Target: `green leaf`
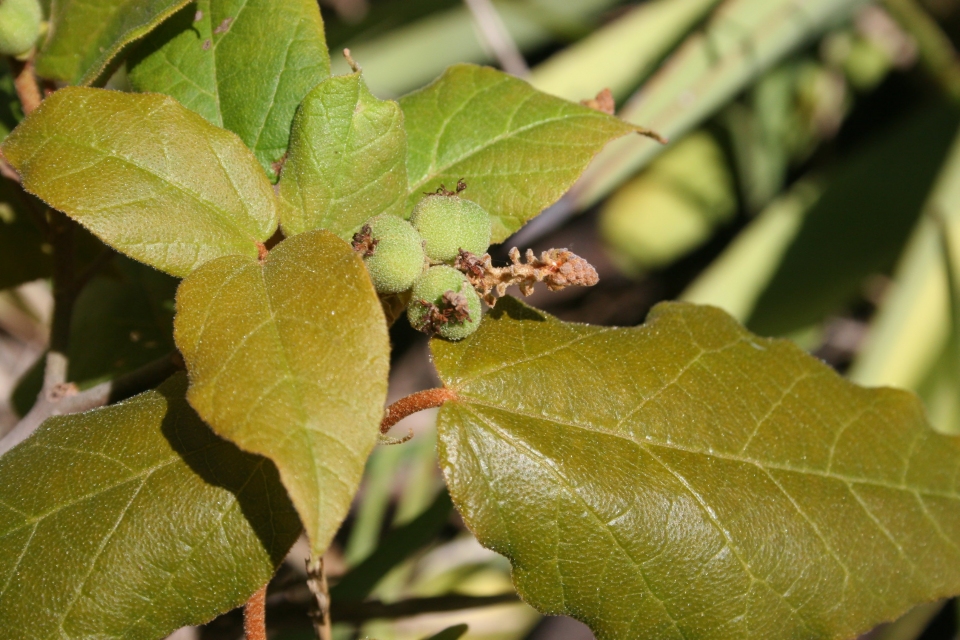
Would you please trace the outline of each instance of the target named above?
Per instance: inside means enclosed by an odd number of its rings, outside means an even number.
[[[524,81],[490,68],[461,64],[450,68],[431,85],[401,99],[408,138],[407,168],[410,194],[408,204],[409,209],[427,192],[434,191],[442,184],[452,187],[462,177],[468,186],[464,196],[484,207],[492,216],[492,242],[501,242],[561,196],[580,174],[594,155],[609,141],[637,130],[633,126],[614,117],[537,91]]]
[[[23,192],[17,184],[0,176],[0,290],[50,275],[52,266],[50,249],[38,227],[30,217],[28,199],[32,197]]]
[[[469,629],[468,625],[464,624],[461,624],[449,627],[436,634],[429,637],[423,640],[457,640],[463,636]]]
[[[578,100],[592,97],[604,88],[609,88],[615,97],[622,97],[654,68],[682,37],[694,29],[721,0],[655,0],[639,4],[598,28],[582,39],[560,50],[532,70],[529,80],[536,89],[570,100]]]
[[[376,95],[386,97],[400,96],[429,82],[451,65],[463,62],[496,63],[496,57],[478,30],[472,13],[462,2],[414,1],[384,2],[369,3],[370,9],[364,21],[349,26],[356,32],[344,40],[344,34],[331,31],[343,25],[342,21],[331,21],[328,31],[332,51],[348,45],[354,58],[362,64],[366,81]],[[615,0],[524,0],[520,2],[496,2],[496,10],[511,38],[521,51],[538,51],[560,40],[572,41],[587,34],[606,19],[611,8],[620,3]],[[331,61],[334,73],[349,73],[348,63],[337,56]],[[407,15],[416,11],[423,17],[407,23]]]
[[[518,593],[542,612],[571,614],[591,626],[599,639],[849,638],[922,602],[960,593],[960,487],[957,483],[960,440],[930,430],[917,397],[900,390],[859,388],[787,341],[756,338],[719,309],[674,302],[657,305],[643,327],[623,329],[564,323],[507,298],[490,313],[477,333],[458,344],[434,340],[433,355],[442,380],[460,399],[443,405],[438,418],[441,463],[455,504],[481,542],[511,559]]]
[[[359,484],[366,459],[377,441],[386,393],[389,352],[387,330],[380,304],[360,258],[346,243],[325,231],[311,231],[289,238],[273,249],[264,263],[241,256],[228,256],[204,265],[180,284],[174,335],[192,376],[188,400],[215,431],[247,450],[272,458],[310,536],[312,552],[322,554],[346,514]]]
[[[783,335],[821,321],[857,295],[870,275],[889,270],[899,256],[931,190],[960,123],[960,110],[944,101],[927,105],[892,125],[834,165],[835,170],[825,175],[826,189],[804,218],[803,223],[756,303],[747,325],[754,331],[766,335]]]
[[[120,257],[115,262],[115,273],[95,278],[85,286],[75,304],[71,325],[68,380],[84,382],[88,385],[132,371],[174,351],[172,327],[177,280],[151,268]]]
[[[175,293],[178,281],[151,268],[122,257],[116,257],[104,275],[93,278],[82,290],[74,306],[71,320],[67,379],[83,389],[136,370],[174,352],[172,330]],[[41,357],[19,380],[11,398],[18,414],[22,416],[32,407],[42,386],[45,357]]]
[[[2,151],[22,176],[25,188],[91,230],[98,237],[121,252],[175,276],[185,276],[202,263],[224,255],[258,256],[258,245],[270,237],[278,226],[278,213],[272,187],[250,152],[235,135],[212,125],[168,97],[83,88],[65,88],[54,93],[6,139]]]
[[[87,85],[95,81],[103,74],[111,60],[128,44],[144,36],[186,4],[190,0],[98,0],[94,2],[79,0],[56,0],[52,6],[49,35],[37,55],[36,70],[41,77],[59,80],[72,84]]]
[[[678,138],[704,121],[780,60],[845,19],[866,0],[725,0],[714,12],[703,29],[689,36],[658,70],[624,106],[619,115],[628,121],[642,124],[673,140]],[[582,209],[596,203],[614,188],[650,162],[664,148],[650,140],[634,138],[620,141],[609,148],[591,167],[575,190],[573,206]]]
[[[0,615],[4,628],[20,630],[34,639],[91,638],[160,638],[186,624],[199,624],[239,605],[268,580],[300,532],[298,519],[279,481],[275,467],[267,459],[244,453],[212,434],[185,402],[186,377],[179,374],[160,387],[120,404],[82,414],[51,418],[32,436],[0,459]]]
[[[214,124],[237,133],[255,155],[272,180],[277,176],[274,166],[286,152],[293,118],[298,105],[314,86],[329,75],[330,65],[318,3],[314,0],[200,0],[189,5],[144,42],[130,60],[130,80],[137,90],[169,94]]]
[[[729,221],[737,211],[737,199],[735,187],[724,151],[715,137],[705,132],[698,132],[685,138],[654,162],[649,169],[626,183],[604,203],[599,222],[602,237],[620,267],[628,272],[639,273],[651,268],[664,267],[706,242],[719,226]]]
[[[452,505],[448,492],[443,489],[428,508],[413,520],[390,531],[371,554],[345,574],[330,591],[331,598],[337,601],[362,601],[390,571],[435,539],[449,519]]]
[[[23,118],[22,107],[16,93],[13,79],[8,60],[3,58],[0,62],[0,142],[2,142],[10,132]]]
[[[407,189],[406,166],[406,141],[401,110],[396,102],[378,100],[367,90],[360,73],[326,79],[307,95],[294,121],[289,154],[279,186],[279,195],[289,206],[282,211],[282,226],[287,237],[310,230],[324,228],[346,240],[366,221],[382,212],[403,216]]]

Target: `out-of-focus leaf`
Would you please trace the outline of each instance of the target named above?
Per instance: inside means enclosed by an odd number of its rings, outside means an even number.
[[[726,0],[714,13],[703,32],[691,35],[620,112],[621,117],[650,128],[667,137],[674,139],[689,131],[724,105],[759,75],[792,51],[821,34],[833,24],[850,13],[865,0]],[[635,138],[612,144],[588,170],[574,192],[573,206],[583,208],[597,201],[646,164],[662,149],[654,141]]]
[[[23,117],[22,109],[14,87],[13,77],[7,60],[3,58],[0,62],[0,141],[1,143]]]
[[[846,113],[845,86],[841,76],[810,59],[788,61],[765,74],[747,93],[744,100],[730,105],[723,113],[723,119],[729,131],[731,147],[746,207],[751,213],[759,211],[781,192],[791,166],[806,158],[824,136],[834,134]]]
[[[30,217],[28,199],[32,197],[23,192],[17,184],[0,176],[0,290],[37,279],[49,276],[51,272],[51,251],[38,227]]]
[[[739,321],[744,322],[749,318],[759,297],[769,284],[785,253],[801,228],[805,217],[822,194],[823,188],[816,180],[808,178],[800,181],[786,194],[771,204],[735,238],[720,256],[711,263],[683,293],[680,298],[685,301],[720,307]]]
[[[607,114],[539,92],[525,82],[491,68],[462,64],[451,67],[431,85],[402,99],[408,142],[407,169],[410,195],[408,203],[410,209],[427,192],[434,191],[442,184],[452,187],[463,177],[468,187],[463,196],[484,207],[491,216],[493,243],[501,242],[561,196],[580,174],[593,156],[609,141],[636,130],[633,126]]]
[[[8,632],[35,639],[88,638],[160,638],[185,625],[202,623],[239,605],[270,578],[301,529],[271,461],[245,453],[214,435],[185,402],[186,378],[180,374],[159,388],[122,403],[83,414],[50,418],[34,435],[0,458],[0,619]]]
[[[536,67],[529,78],[531,85],[540,90],[570,100],[577,101],[591,97],[604,88],[609,88],[617,98],[632,90],[675,43],[687,33],[720,0],[656,0],[641,4],[622,17],[598,29],[581,41],[564,49]]]
[[[949,320],[950,314],[948,278],[937,216],[941,218],[948,230],[950,246],[960,246],[960,137],[956,137],[937,179],[937,183],[924,207],[924,211],[909,241],[894,275],[894,282],[873,322],[865,343],[850,371],[850,377],[863,384],[884,384],[917,390],[942,354],[950,332]]]
[[[380,97],[396,97],[421,86],[437,76],[448,66],[463,62],[491,63],[497,60],[479,36],[473,19],[468,9],[462,5],[376,36],[372,35],[347,43],[354,58],[363,66],[365,79],[374,94]],[[559,38],[564,40],[586,34],[599,19],[603,11],[616,4],[616,0],[521,0],[495,3],[495,7],[511,37],[521,50],[532,50]],[[337,56],[333,60],[334,73],[349,73],[348,64]]]
[[[142,44],[130,63],[130,79],[136,90],[161,92],[170,95],[214,124],[235,132],[253,152],[272,180],[276,177],[275,163],[281,160],[287,149],[292,121],[297,107],[309,91],[329,74],[329,62],[318,5],[315,0],[199,0],[186,7]]]
[[[957,341],[960,337],[955,306],[951,300],[950,290],[960,277],[960,268],[956,256],[960,240],[957,177],[960,167],[960,143],[955,140],[949,157],[940,173],[937,184],[924,208],[924,214],[915,229],[894,276],[894,282],[884,299],[864,345],[849,372],[852,379],[870,384],[893,384],[918,391],[925,402],[932,422],[939,430],[955,433],[960,429],[960,410],[956,390],[960,380],[957,356]]]
[[[289,154],[279,186],[279,195],[288,206],[282,211],[281,224],[287,236],[322,227],[346,240],[367,220],[381,213],[403,216],[407,192],[406,163],[406,140],[403,124],[403,114],[397,102],[377,100],[366,87],[359,73],[327,79],[310,92],[304,100],[294,121]]]
[[[97,80],[106,69],[109,62],[127,45],[144,36],[186,4],[190,0],[97,0],[93,2],[82,0],[54,0],[51,10],[49,35],[37,55],[36,70],[40,76],[73,84],[87,85]]]
[[[463,636],[467,632],[469,628],[467,624],[462,624],[449,627],[438,633],[423,640],[457,640]]]
[[[481,542],[511,559],[515,584],[522,597],[542,612],[571,614],[591,626],[599,639],[850,638],[923,602],[960,592],[960,487],[957,482],[960,441],[929,429],[919,400],[907,391],[859,388],[789,342],[755,337],[718,309],[674,302],[656,306],[644,327],[621,329],[564,323],[508,298],[497,305],[474,335],[456,344],[435,340],[431,345],[440,378],[459,398],[444,405],[438,419],[441,464],[455,504]]]
[[[896,261],[928,195],[960,121],[960,114],[955,107],[940,103],[920,109],[893,127],[870,140],[837,165],[827,177],[824,192],[804,218],[803,224],[757,302],[748,322],[750,329],[765,335],[781,335],[820,321],[855,295],[869,275],[890,269]]]
[[[723,149],[711,135],[704,132],[686,138],[654,162],[647,171],[625,184],[605,202],[600,221],[600,230],[605,242],[610,246],[618,263],[627,271],[636,272],[669,264],[709,239],[717,226],[729,220],[736,212],[737,198]]]
[[[68,351],[68,379],[82,389],[133,371],[173,352],[172,324],[177,280],[151,268],[122,257],[116,257],[109,271],[91,280],[80,293],[73,310]],[[21,417],[31,408],[42,386],[43,356],[21,378],[12,395],[13,405]]]
[[[107,275],[95,278],[82,291],[75,304],[71,326],[68,379],[89,384],[105,379],[110,379],[138,368],[175,350],[172,335],[175,293],[178,284],[177,280],[151,268],[124,258],[118,258],[115,262],[116,276]]]
[[[435,539],[437,534],[448,520],[453,505],[446,490],[442,490],[431,505],[421,514],[410,522],[392,530],[383,538],[377,548],[359,564],[348,572],[329,592],[333,600],[360,601],[367,597],[380,580],[394,568]]]
[[[247,450],[272,458],[303,521],[315,556],[323,553],[346,514],[358,486],[367,457],[377,441],[386,393],[389,353],[387,330],[380,304],[361,259],[346,243],[325,231],[311,231],[289,238],[275,247],[264,262],[242,256],[227,256],[206,264],[182,282],[178,291],[175,339],[190,372],[189,402],[215,431]]]
[[[251,153],[234,134],[215,127],[167,96],[152,94],[130,94],[90,88],[65,88],[54,93],[3,142],[3,154],[22,175],[24,188],[73,218],[115,249],[175,276],[184,276],[206,261],[226,254],[258,256],[258,245],[273,235],[278,223],[276,201],[271,185]]]

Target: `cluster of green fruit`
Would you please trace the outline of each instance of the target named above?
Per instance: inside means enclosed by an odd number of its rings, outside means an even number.
[[[409,222],[393,215],[383,214],[369,220],[353,238],[353,246],[362,256],[377,291],[382,294],[397,294],[412,290],[406,314],[412,326],[420,331],[452,340],[461,340],[477,330],[481,317],[480,297],[463,273],[451,266],[462,250],[477,255],[485,254],[490,244],[491,226],[488,213],[477,204],[441,188],[437,193],[427,195],[415,208]]]
[[[0,0],[0,54],[11,56],[20,56],[29,52],[32,48],[41,34],[43,27],[43,13],[40,0]]]

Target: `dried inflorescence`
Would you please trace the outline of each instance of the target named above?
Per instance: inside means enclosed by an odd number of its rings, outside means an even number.
[[[361,257],[368,257],[373,255],[379,241],[372,237],[372,230],[370,224],[364,224],[361,228],[352,238],[352,246],[353,250],[360,254]]]
[[[586,260],[565,249],[553,249],[544,252],[537,259],[531,249],[526,252],[526,263],[521,262],[520,251],[515,246],[509,253],[511,264],[504,267],[493,267],[489,254],[479,257],[469,252],[461,251],[455,262],[454,266],[463,273],[489,306],[494,306],[498,297],[505,295],[507,287],[517,285],[524,296],[530,296],[537,282],[544,282],[549,290],[554,291],[571,286],[594,286],[599,280],[597,272]]]
[[[451,322],[456,322],[460,323],[471,320],[467,298],[463,293],[448,291],[442,294],[441,304],[434,304],[425,300],[416,300],[415,303],[423,306],[426,312],[425,327],[427,333],[431,335],[438,333],[443,326]]]

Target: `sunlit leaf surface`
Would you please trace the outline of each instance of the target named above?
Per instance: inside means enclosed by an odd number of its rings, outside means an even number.
[[[258,256],[258,243],[267,240],[278,226],[276,199],[268,180],[250,152],[234,134],[213,126],[169,97],[83,88],[66,88],[55,92],[3,142],[3,155],[23,176],[23,187],[88,228],[104,242],[134,258],[176,276],[184,276],[205,261],[224,255]]]
[[[167,635],[185,624],[199,624],[239,605],[268,580],[300,532],[300,525],[270,460],[245,453],[214,435],[185,402],[186,378],[179,374],[160,387],[120,404],[82,414],[51,418],[32,436],[0,459],[0,613],[5,637],[40,639],[120,638],[153,639]]]
[[[756,338],[719,309],[672,302],[656,307],[643,327],[622,329],[564,323],[509,299],[497,305],[476,334],[458,344],[434,340],[433,353],[442,381],[460,397],[439,412],[440,458],[455,503],[481,542],[511,558],[518,592],[542,612],[571,614],[589,624],[600,639],[850,638],[923,602],[960,592],[960,441],[929,430],[918,398],[902,390],[858,388],[787,341]]]
[[[313,551],[322,554],[348,511],[369,454],[376,443],[385,400],[389,354],[387,330],[380,304],[360,258],[346,243],[325,231],[312,231],[289,238],[272,250],[264,263],[241,256],[229,256],[208,263],[185,279],[178,290],[174,337],[190,371],[191,383],[188,400],[215,431],[247,450],[272,458],[309,534]]]

